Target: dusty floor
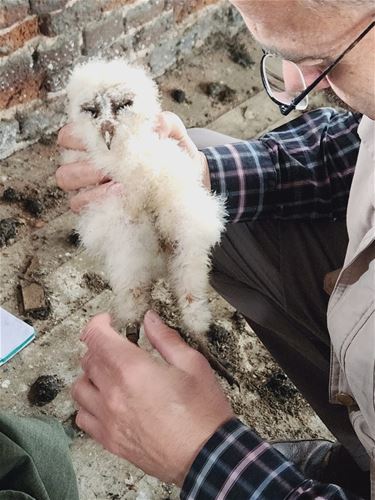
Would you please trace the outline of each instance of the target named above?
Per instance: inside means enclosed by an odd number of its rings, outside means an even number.
[[[69,393],[69,387],[79,371],[78,362],[81,349],[78,337],[81,328],[92,315],[107,308],[111,294],[104,281],[86,273],[96,270],[76,244],[70,232],[74,226],[74,216],[69,212],[66,197],[54,186],[54,173],[58,164],[58,154],[52,137],[1,162],[0,192],[0,219],[13,218],[15,223],[6,234],[1,226],[3,240],[8,240],[1,250],[1,304],[8,310],[32,322],[38,334],[35,342],[0,369],[1,408],[25,415],[49,414],[70,425],[74,409]],[[164,106],[180,115],[188,126],[206,126],[239,137],[252,137],[281,123],[279,111],[261,90],[258,64],[260,53],[247,36],[241,35],[238,41],[246,45],[245,54],[233,54],[224,39],[212,41],[188,60],[159,79]],[[212,303],[216,325],[209,335],[212,352],[225,362],[241,383],[242,391],[221,381],[238,415],[266,438],[290,438],[330,436],[328,432],[298,392],[275,364],[240,316],[213,292]],[[178,491],[149,477],[126,462],[106,452],[84,435],[77,433],[72,448],[72,455],[76,470],[82,500],[101,499],[177,499]],[[27,397],[30,386],[40,375],[56,375],[62,383],[62,388],[52,402],[40,407],[31,405]],[[28,278],[41,283],[46,293],[38,310],[25,315],[20,304],[19,283],[25,284]],[[167,311],[170,305],[167,292],[161,287],[155,290],[155,304]],[[222,82],[235,91],[222,89],[207,85],[212,82]],[[178,103],[170,96],[174,89],[184,90],[185,96],[177,92]],[[29,266],[31,256],[38,256],[34,272]]]

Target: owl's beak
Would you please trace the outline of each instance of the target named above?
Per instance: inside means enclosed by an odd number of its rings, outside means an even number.
[[[115,128],[113,123],[107,120],[102,123],[100,128],[101,134],[108,149],[109,150],[110,150],[112,141],[114,134]]]

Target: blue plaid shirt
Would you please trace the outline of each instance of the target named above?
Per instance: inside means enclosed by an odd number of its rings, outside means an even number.
[[[252,140],[202,149],[208,161],[212,190],[227,197],[228,220],[232,222],[257,220],[271,217],[282,219],[334,219],[345,216],[350,188],[358,153],[360,141],[357,131],[360,116],[349,112],[338,112],[331,108],[322,108],[305,114],[256,140]]]
[[[181,493],[181,500],[294,500],[298,499],[311,500],[353,500],[359,498],[332,484],[324,484],[306,478],[274,448],[260,438],[239,420],[233,419],[219,428],[214,435],[210,438],[196,458],[185,480]]]
[[[360,117],[351,113],[340,113],[330,108],[324,108],[307,113],[257,140],[253,140],[202,149],[208,160],[212,190],[227,197],[227,208],[230,222],[250,221],[268,217],[287,219],[336,218],[345,216],[349,193],[360,144],[357,129]],[[238,420],[233,419],[218,429],[205,445],[196,458],[185,480],[181,493],[181,500],[235,500],[252,499],[271,500],[318,499],[322,500],[351,499],[356,498],[333,484],[322,484],[304,477],[298,470],[271,446]]]

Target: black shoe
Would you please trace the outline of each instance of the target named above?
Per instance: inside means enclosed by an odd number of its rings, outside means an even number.
[[[357,464],[349,453],[341,444],[332,442],[327,440],[297,440],[293,441],[273,441],[271,443],[275,448],[298,468],[307,478],[316,480],[323,483],[333,483],[354,494],[358,495],[364,499],[370,500],[370,474],[360,469]]]

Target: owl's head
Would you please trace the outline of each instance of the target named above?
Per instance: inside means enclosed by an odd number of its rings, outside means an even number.
[[[102,143],[109,150],[121,141],[134,134],[144,125],[153,123],[160,110],[157,87],[143,69],[132,66],[122,60],[115,60],[108,62],[101,60],[93,60],[74,69],[67,87],[67,93],[69,101],[68,115],[71,120],[88,146],[99,147]]]

